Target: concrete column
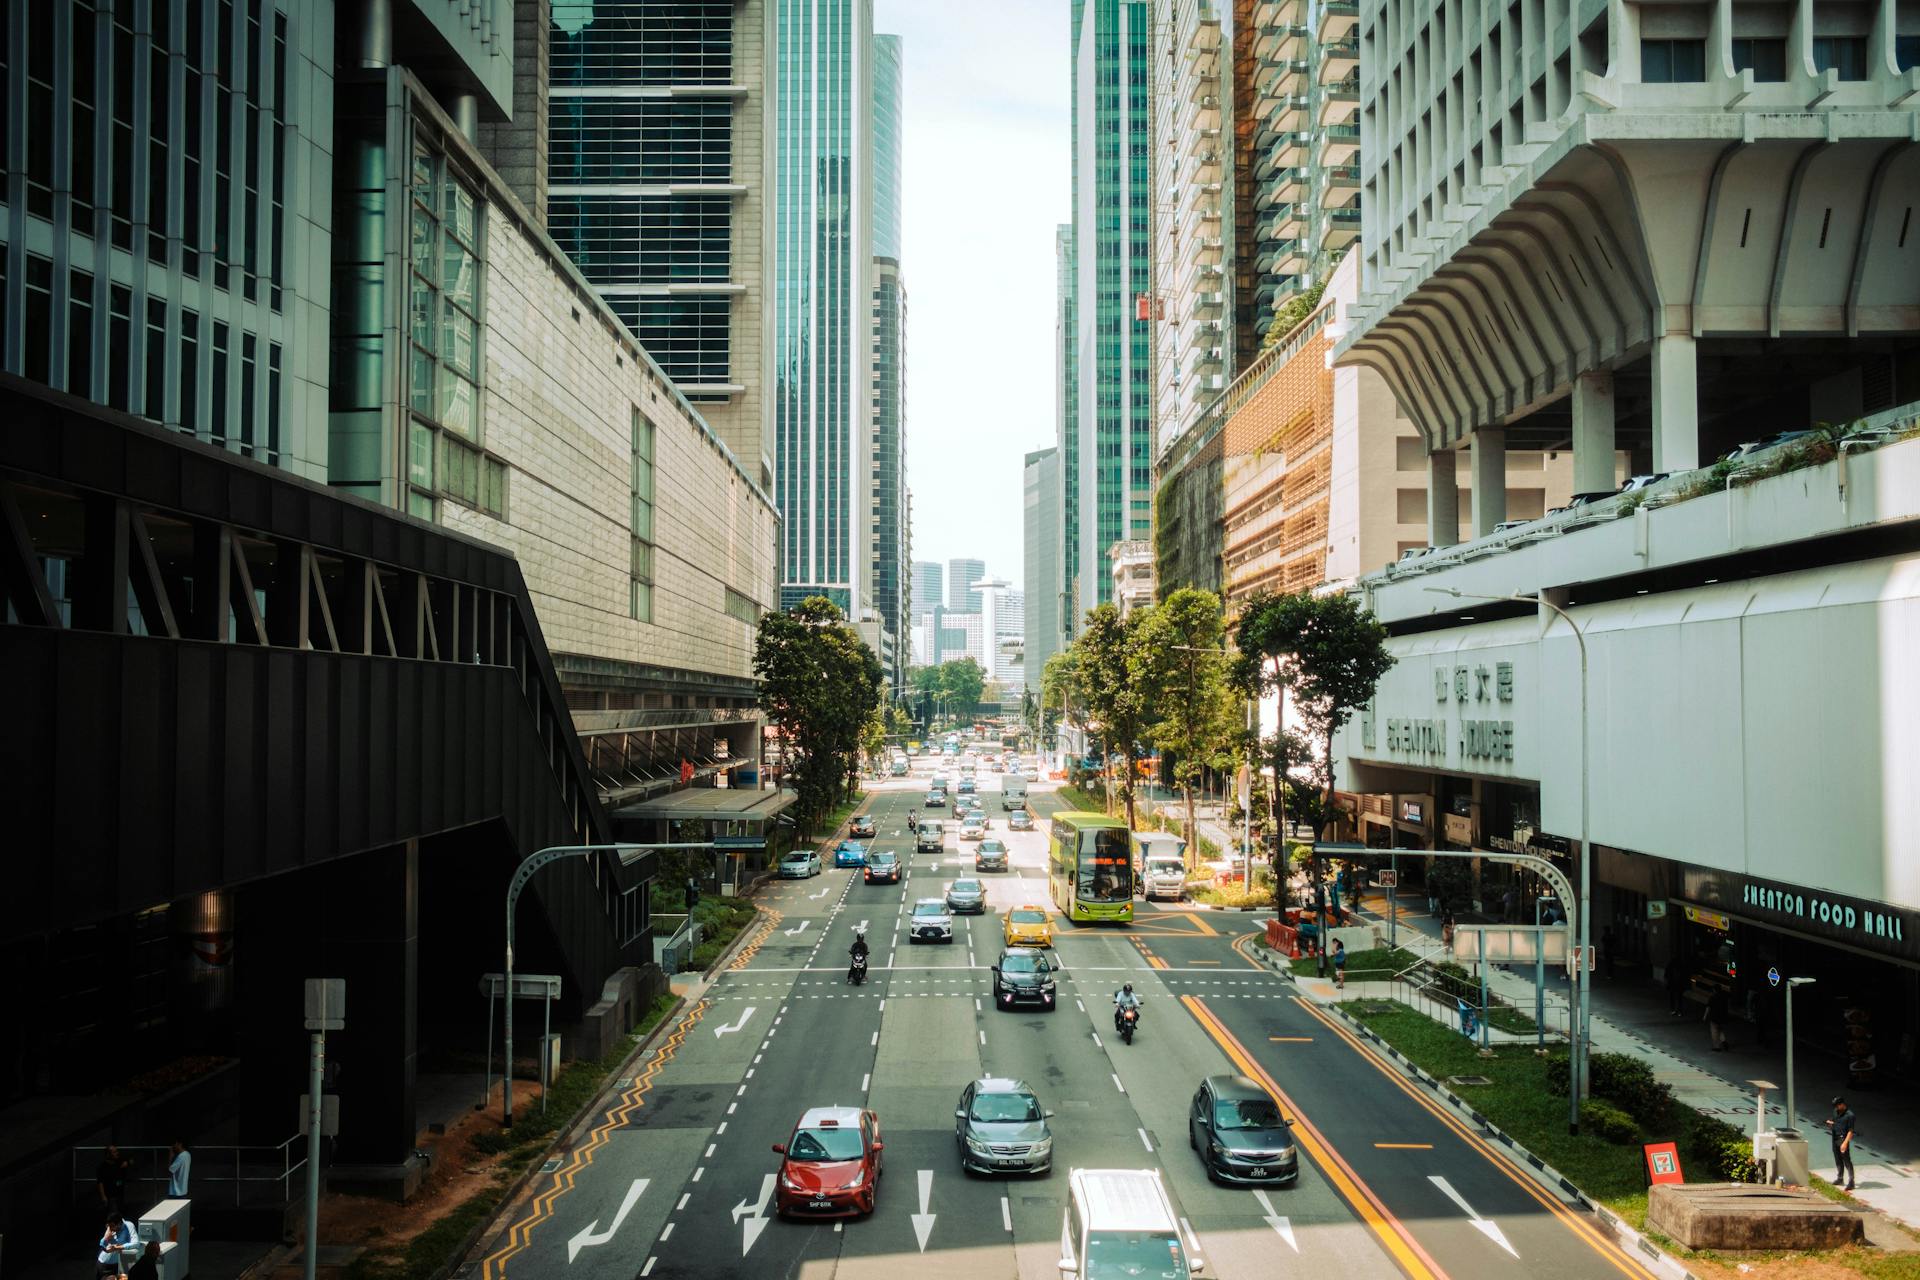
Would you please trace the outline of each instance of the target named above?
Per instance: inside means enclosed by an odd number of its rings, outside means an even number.
[[[1427,482],[1429,545],[1436,548],[1458,544],[1459,516],[1456,465],[1457,455],[1453,450],[1438,450],[1427,453]]]
[[[1658,472],[1681,472],[1699,466],[1699,438],[1696,341],[1688,334],[1667,334],[1655,339],[1651,360],[1653,467]]]
[[[471,92],[454,94],[449,101],[450,114],[456,126],[469,142],[478,143],[480,129],[477,96]]]
[[[1600,371],[1579,375],[1571,393],[1574,493],[1609,491],[1615,489],[1615,406],[1612,372]]]
[[[1478,537],[1490,534],[1498,524],[1506,520],[1505,479],[1505,435],[1503,427],[1481,427],[1472,434],[1471,451],[1474,535]]]
[[[390,64],[392,57],[392,26],[393,20],[391,0],[363,0],[361,24],[358,34],[359,66],[364,69],[383,68]]]

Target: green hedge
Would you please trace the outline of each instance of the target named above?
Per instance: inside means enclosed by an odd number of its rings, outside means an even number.
[[[1673,1100],[1670,1087],[1656,1079],[1650,1064],[1638,1058],[1618,1053],[1598,1052],[1589,1057],[1590,1093],[1615,1104],[1642,1125],[1657,1126],[1665,1120]],[[1563,1053],[1550,1056],[1547,1066],[1548,1090],[1559,1096],[1566,1096],[1570,1089],[1568,1056]]]
[[[1606,1101],[1590,1097],[1580,1103],[1580,1115],[1583,1128],[1605,1141],[1617,1145],[1630,1145],[1638,1138],[1638,1126],[1630,1115]]]

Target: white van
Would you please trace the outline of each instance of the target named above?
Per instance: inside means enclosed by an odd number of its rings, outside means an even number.
[[[1157,832],[1134,832],[1137,881],[1146,899],[1168,898],[1178,901],[1183,897],[1187,875],[1184,857],[1186,842],[1176,835]]]
[[[1064,1217],[1059,1270],[1064,1280],[1116,1280],[1122,1277],[1152,1276],[1159,1280],[1182,1280],[1203,1273],[1203,1261],[1188,1245],[1157,1170],[1107,1170],[1075,1169],[1069,1175],[1070,1201]]]

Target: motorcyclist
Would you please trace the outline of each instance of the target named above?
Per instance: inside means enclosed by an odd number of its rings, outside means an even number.
[[[907,822],[908,828],[911,834],[917,831],[919,817],[917,808],[909,811]]]
[[[870,948],[866,939],[864,927],[856,927],[854,940],[849,949],[850,963],[847,981],[852,981],[857,970],[863,966],[869,956]]]
[[[1127,983],[1113,996],[1115,1028],[1119,1029],[1123,1011],[1128,1008],[1134,1009],[1137,1013],[1141,1006],[1141,999],[1134,991],[1131,983]]]

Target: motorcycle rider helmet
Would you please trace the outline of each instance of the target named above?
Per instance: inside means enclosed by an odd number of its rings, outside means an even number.
[[[1123,984],[1123,994],[1132,994],[1133,990],[1131,982]]]

